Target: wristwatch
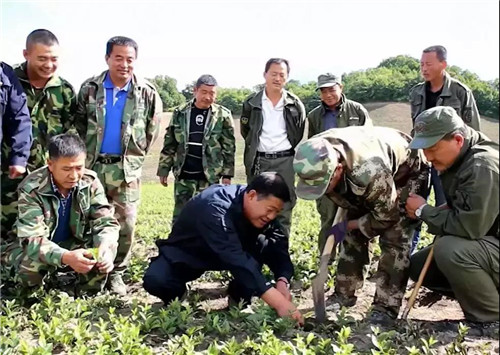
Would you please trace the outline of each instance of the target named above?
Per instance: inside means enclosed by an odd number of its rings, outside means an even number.
[[[423,204],[415,210],[415,216],[420,219],[421,219],[421,217],[422,211],[425,206],[427,206],[427,204],[425,203]]]

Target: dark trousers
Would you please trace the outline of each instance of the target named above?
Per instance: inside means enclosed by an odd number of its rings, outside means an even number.
[[[434,191],[435,201],[435,206],[439,206],[446,203],[446,200],[443,188],[437,171],[433,168],[431,168],[431,179],[430,183]],[[415,231],[413,236],[411,250],[410,252],[413,253],[416,249],[420,236],[421,224]],[[427,199],[430,196],[422,196]],[[428,190],[430,194],[430,189],[428,189]]]
[[[166,305],[176,298],[181,298],[186,291],[186,283],[194,280],[200,277],[204,272],[209,270],[194,269],[187,264],[181,263],[172,263],[161,254],[153,258],[143,278],[143,287],[149,293],[161,299]],[[228,293],[230,298],[238,304],[241,300],[245,304],[250,303],[251,299],[255,292],[247,288],[236,280],[232,280],[229,284],[228,289]]]
[[[423,286],[457,300],[460,304],[466,319],[473,321],[484,322],[499,321],[499,242],[498,238],[491,236],[475,239],[470,239],[449,235],[438,237],[434,244],[434,257],[423,281]],[[417,281],[430,249],[427,247],[416,253],[410,258],[410,278]]]

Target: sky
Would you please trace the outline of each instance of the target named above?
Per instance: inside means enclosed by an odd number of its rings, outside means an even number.
[[[383,59],[402,54],[419,59],[424,48],[437,44],[444,45],[448,51],[448,63],[476,73],[483,81],[499,78],[499,2],[495,0],[464,1],[458,0],[403,0],[365,1],[353,0],[305,1],[282,0],[154,1],[150,0],[132,1],[86,0],[43,1],[0,0],[0,58],[9,64],[22,63],[26,37],[33,29],[48,28],[58,37],[61,48],[59,74],[78,88],[84,80],[107,69],[104,58],[106,41],[113,36],[121,35],[133,38],[139,45],[135,74],[149,78],[159,75],[167,75],[176,79],[180,90],[203,74],[212,74],[222,87],[252,87],[263,82],[264,63],[271,57],[282,57],[288,59],[291,67],[290,78],[304,82],[315,81],[319,73],[330,72],[340,74],[376,67]]]

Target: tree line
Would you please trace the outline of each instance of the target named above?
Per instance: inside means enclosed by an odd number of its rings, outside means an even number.
[[[418,60],[410,56],[401,55],[383,60],[376,68],[350,72],[342,75],[342,80],[344,87],[344,92],[348,98],[362,103],[371,102],[408,102],[409,92],[413,86],[422,81],[420,74],[420,64]],[[479,111],[483,115],[499,119],[499,79],[488,81],[481,80],[476,74],[456,66],[449,66],[447,70],[449,74],[467,85],[473,92]],[[177,89],[177,80],[167,75],[158,75],[150,80],[157,88],[165,109],[170,110],[192,98],[194,82],[187,85],[180,93]],[[233,114],[237,115],[241,114],[242,102],[252,91],[260,90],[264,85],[258,85],[253,88],[218,88],[217,102],[231,110]],[[296,80],[290,80],[285,87],[298,96],[304,104],[308,113],[321,102],[316,88],[316,81],[311,81],[307,83],[301,83]]]

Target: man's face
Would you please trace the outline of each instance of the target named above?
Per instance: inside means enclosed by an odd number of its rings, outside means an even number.
[[[27,62],[28,73],[31,80],[50,79],[54,74],[58,68],[59,50],[59,45],[55,44],[50,46],[38,43],[32,43],[23,52],[24,57]]]
[[[321,88],[320,91],[320,97],[323,102],[328,106],[331,107],[336,106],[339,102],[341,98],[342,91],[342,87],[340,85],[336,84],[334,86],[330,87]]]
[[[269,223],[274,220],[282,209],[284,204],[282,200],[272,195],[265,197],[259,197],[255,190],[246,191],[246,199],[244,205],[244,212],[245,216],[253,226],[260,229],[265,227]]]
[[[286,83],[288,77],[287,68],[287,64],[283,63],[278,64],[274,63],[270,65],[268,71],[264,75],[266,87],[268,89],[277,90],[281,91],[284,87]]]
[[[54,181],[58,188],[68,190],[72,188],[77,185],[80,180],[83,176],[85,169],[85,161],[86,155],[83,153],[79,155],[74,157],[62,157],[52,160],[48,159],[48,167],[53,177]]]
[[[217,94],[217,90],[216,86],[210,86],[202,84],[199,88],[194,88],[195,106],[201,109],[207,109],[215,102]]]
[[[134,48],[130,46],[126,46],[114,45],[110,54],[110,55],[105,57],[109,70],[112,80],[121,82],[126,83],[132,78],[134,66],[136,59],[136,52]]]
[[[330,180],[329,186],[327,188],[325,192],[325,196],[331,193],[338,185],[343,175],[343,168],[342,164],[339,163],[336,168]]]
[[[420,67],[422,76],[425,81],[432,81],[439,78],[443,75],[443,71],[445,70],[447,65],[446,61],[439,61],[436,52],[429,52],[427,53],[423,53],[421,58]]]
[[[464,138],[461,134],[457,134],[450,140],[441,140],[433,146],[429,148],[423,150],[424,153],[427,159],[433,166],[437,171],[442,172],[451,167],[458,157],[463,146],[464,142]]]

